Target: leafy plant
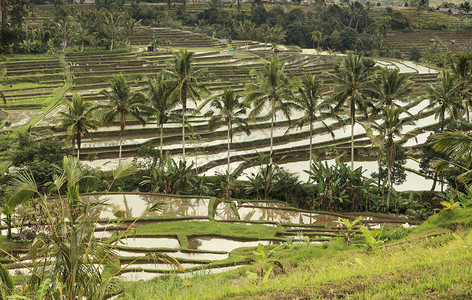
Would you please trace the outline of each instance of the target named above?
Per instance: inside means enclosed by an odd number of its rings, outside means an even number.
[[[353,221],[351,222],[347,219],[339,217],[337,221],[333,221],[341,225],[341,232],[344,237],[344,240],[347,246],[351,244],[351,240],[356,231],[358,227],[358,224],[360,224],[364,218],[360,216]]]
[[[373,250],[371,251],[378,249],[384,242],[381,238],[383,230],[384,230],[385,224],[384,224],[380,230],[381,231],[370,231],[367,227],[363,226],[360,227],[361,232],[362,232],[365,238],[365,242],[367,243],[363,244],[366,246],[368,250]]]
[[[272,256],[278,251],[285,247],[283,246],[285,245],[280,245],[273,249],[267,253],[264,250],[264,245],[260,243],[259,242],[257,251],[252,252],[255,258],[254,260],[257,266],[257,273],[262,279],[262,283],[266,283],[272,271],[274,266],[275,265],[271,264],[276,262],[267,260]],[[279,262],[276,263],[280,264]]]

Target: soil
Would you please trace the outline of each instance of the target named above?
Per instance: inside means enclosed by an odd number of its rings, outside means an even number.
[[[1,128],[0,130],[7,130],[10,128],[14,128],[22,126],[28,123],[34,116],[35,115],[39,113],[41,111],[38,109],[30,109],[26,110],[7,110],[8,115],[9,113],[11,125],[9,128]]]

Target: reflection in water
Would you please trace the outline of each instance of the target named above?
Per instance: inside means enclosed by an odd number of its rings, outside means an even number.
[[[133,248],[164,248],[179,249],[180,245],[179,241],[175,238],[140,238],[142,237],[134,238],[130,237],[128,238],[124,238],[119,241],[119,244],[127,246]]]
[[[156,277],[164,275],[163,273],[158,273],[142,271],[131,271],[120,274],[120,276],[123,280],[128,281],[150,280]],[[203,275],[220,273],[236,269],[243,266],[231,266],[229,267],[214,268],[208,269],[204,269],[196,271],[189,273],[176,273],[176,275],[182,278],[190,278],[196,275]]]
[[[151,217],[155,216],[178,217],[208,217],[208,205],[210,200],[207,198],[181,198],[169,196],[141,194],[114,194],[110,195],[87,195],[81,196],[81,199],[86,202],[92,202],[108,200],[107,205],[93,211],[91,216],[94,218],[109,219],[114,218],[113,213],[113,208],[114,206],[124,210],[127,217],[131,217],[134,218],[142,216],[153,204],[159,201],[165,202],[165,204],[162,212],[147,213],[146,216]]]
[[[214,210],[214,219],[217,220],[235,220],[236,218],[235,213],[231,206],[231,203],[227,202],[220,202]]]
[[[236,248],[245,247],[257,247],[259,243],[266,245],[277,244],[280,242],[274,241],[269,241],[265,240],[259,241],[241,241],[233,240],[222,238],[200,237],[196,238],[197,237],[189,238],[189,245],[194,245],[196,250],[219,251],[225,251],[230,252]]]

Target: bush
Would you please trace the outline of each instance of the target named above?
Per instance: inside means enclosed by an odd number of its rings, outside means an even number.
[[[419,62],[422,56],[420,51],[418,47],[416,46],[415,46],[410,50],[409,59],[416,62]]]

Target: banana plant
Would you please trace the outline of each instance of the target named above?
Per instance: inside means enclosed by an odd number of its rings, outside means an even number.
[[[381,231],[370,231],[367,227],[363,226],[360,227],[360,229],[363,234],[365,238],[365,242],[367,243],[363,244],[367,247],[368,251],[372,251],[378,249],[384,242],[384,240],[381,240],[382,233],[384,229],[385,225],[385,223],[380,230]]]
[[[264,250],[264,245],[259,242],[257,251],[252,252],[254,256],[254,260],[257,266],[257,272],[262,279],[262,283],[266,283],[274,267],[273,263],[280,265],[280,263],[276,261],[270,261],[269,258],[273,256],[278,251],[285,247],[284,245],[280,245],[273,249],[267,253]]]
[[[341,234],[343,235],[344,239],[346,245],[351,245],[351,240],[356,231],[358,226],[357,226],[364,218],[360,216],[353,221],[351,222],[347,219],[339,217],[337,221],[333,221],[341,225]]]

